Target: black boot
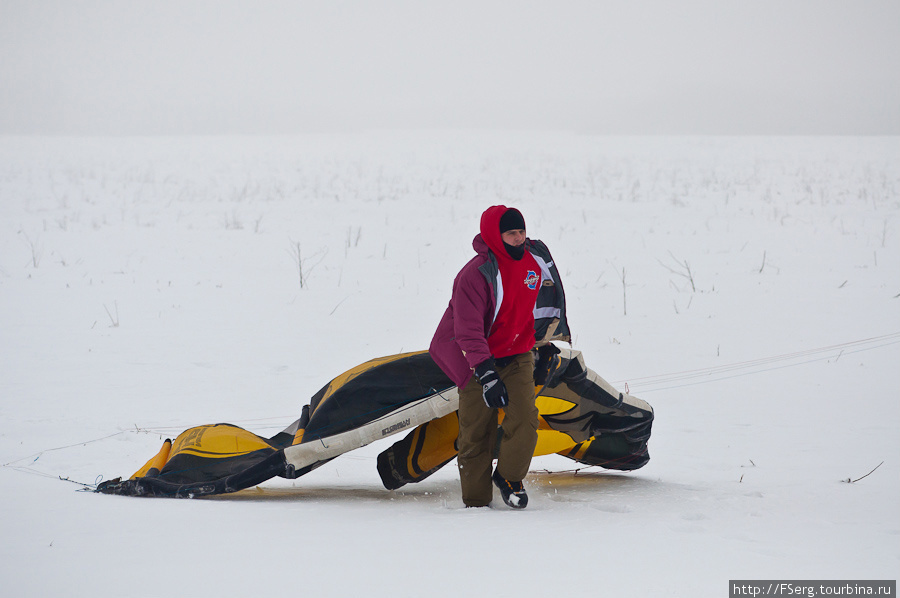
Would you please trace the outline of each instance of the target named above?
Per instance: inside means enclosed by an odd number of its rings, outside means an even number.
[[[516,509],[522,509],[526,507],[528,502],[528,497],[522,482],[512,482],[505,480],[496,469],[492,476],[493,482],[500,490],[504,502],[510,507]]]

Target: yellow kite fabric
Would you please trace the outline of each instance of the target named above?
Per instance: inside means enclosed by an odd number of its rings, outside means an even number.
[[[275,477],[297,478],[346,452],[383,438],[405,432],[406,436],[383,451],[377,459],[377,469],[387,490],[423,480],[456,456],[458,392],[456,388],[425,351],[376,358],[331,379],[302,409],[300,418],[271,438],[264,438],[242,428],[224,423],[191,427],[173,440],[166,440],[158,453],[127,480],[118,478],[99,484],[97,492],[135,496],[194,497],[236,492]],[[654,414],[651,405],[629,394],[621,393],[585,366],[580,352],[564,349],[545,383],[536,387],[536,402],[540,415],[536,455],[559,454],[581,463],[620,470],[638,469],[649,461],[648,447]]]

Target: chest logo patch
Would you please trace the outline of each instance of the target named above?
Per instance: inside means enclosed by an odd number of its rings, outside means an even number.
[[[531,290],[536,289],[539,281],[539,277],[534,270],[528,270],[526,277],[524,281],[525,285]]]

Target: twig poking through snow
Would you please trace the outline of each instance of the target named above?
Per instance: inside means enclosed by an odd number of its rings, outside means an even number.
[[[349,296],[347,296],[337,304],[329,314],[329,316],[334,314],[338,307],[342,304],[348,299],[349,299]]]
[[[301,246],[299,242],[294,243],[292,240],[291,254],[298,267],[299,281],[301,289],[307,288],[309,277],[312,271],[324,258],[327,251],[322,250],[311,256],[303,259],[301,252]],[[310,266],[305,266],[306,261],[316,257],[320,258]]]
[[[623,288],[623,315],[627,316],[627,306],[626,287],[627,289],[626,280],[626,271],[623,266],[622,271],[620,278]]]
[[[115,328],[119,327],[119,317],[117,305],[117,302],[114,302],[115,314],[114,318],[107,306],[104,303],[104,308],[109,317],[111,321],[111,327]]]
[[[691,269],[688,262],[685,259],[683,262],[678,260],[670,251],[669,255],[676,264],[681,267],[684,271],[678,271],[668,266],[660,260],[656,261],[670,272],[677,275],[688,279],[691,285],[692,291],[696,293],[696,288]]]
[[[24,237],[31,250],[31,261],[32,265],[35,269],[38,268],[40,261],[42,257],[43,251],[40,245],[37,241],[33,241],[24,231],[19,231]]]
[[[854,483],[859,481],[870,475],[881,466],[884,462],[883,460],[881,463],[880,463],[868,473],[854,480],[847,478],[846,480],[842,480],[846,483]]]

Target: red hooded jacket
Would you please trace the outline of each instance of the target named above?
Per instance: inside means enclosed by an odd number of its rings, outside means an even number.
[[[497,358],[528,352],[535,345],[535,307],[542,280],[542,270],[532,253],[530,240],[526,240],[526,250],[522,259],[517,261],[509,256],[503,244],[499,226],[500,217],[509,209],[504,206],[491,206],[481,217],[481,232],[472,242],[477,255],[464,266],[454,281],[451,299],[435,334],[429,350],[433,359],[458,386],[463,387],[471,377],[475,366],[492,356]]]

